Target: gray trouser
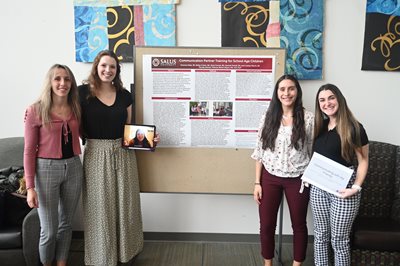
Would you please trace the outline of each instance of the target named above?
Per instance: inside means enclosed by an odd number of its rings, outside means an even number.
[[[35,183],[39,204],[38,212],[40,220],[41,229],[39,247],[40,259],[43,264],[52,262],[55,257],[57,261],[67,260],[72,234],[72,221],[81,192],[83,173],[81,160],[78,155],[71,158],[58,160],[37,158],[37,165]]]

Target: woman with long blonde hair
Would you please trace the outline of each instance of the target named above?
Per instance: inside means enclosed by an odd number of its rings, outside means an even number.
[[[72,234],[72,220],[80,195],[83,173],[81,161],[79,156],[81,152],[79,139],[80,119],[80,107],[76,82],[73,73],[66,65],[55,64],[49,70],[45,79],[41,95],[37,101],[27,108],[25,115],[25,132],[24,163],[28,205],[32,208],[38,208],[41,229],[39,247],[40,261],[47,266],[55,259],[58,266],[66,265]]]

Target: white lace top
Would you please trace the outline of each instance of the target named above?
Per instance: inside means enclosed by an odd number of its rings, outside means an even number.
[[[278,134],[275,143],[275,148],[273,152],[269,148],[263,151],[262,147],[261,134],[266,114],[263,115],[261,119],[256,147],[250,158],[261,161],[267,171],[273,175],[286,178],[293,178],[302,175],[309,162],[312,151],[312,139],[314,123],[314,114],[305,110],[304,114],[305,116],[305,123],[306,137],[304,147],[299,143],[301,149],[297,150],[293,147],[290,148],[292,131],[292,126],[285,126],[281,125],[278,131]]]

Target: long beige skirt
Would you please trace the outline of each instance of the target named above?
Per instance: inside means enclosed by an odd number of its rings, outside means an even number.
[[[121,140],[102,140],[88,139],[86,145],[83,162],[84,170],[84,179],[82,192],[84,217],[85,261],[85,265],[105,265],[110,266],[117,265],[118,262],[128,262],[143,249],[143,238],[142,221],[140,203],[140,194],[137,165],[135,151],[121,149]]]

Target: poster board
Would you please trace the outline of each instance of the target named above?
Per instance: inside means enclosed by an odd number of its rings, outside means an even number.
[[[255,178],[255,161],[249,157],[254,149],[230,148],[216,148],[158,147],[156,152],[146,152],[140,151],[136,152],[140,179],[140,187],[142,192],[187,193],[246,194],[251,194],[253,190],[253,185]],[[222,55],[231,56],[275,56],[275,80],[284,74],[286,50],[279,48],[223,48],[189,47],[135,47],[134,54],[134,84],[136,109],[135,114],[136,123],[143,123],[143,63],[143,55],[173,55],[196,56],[218,56]]]

